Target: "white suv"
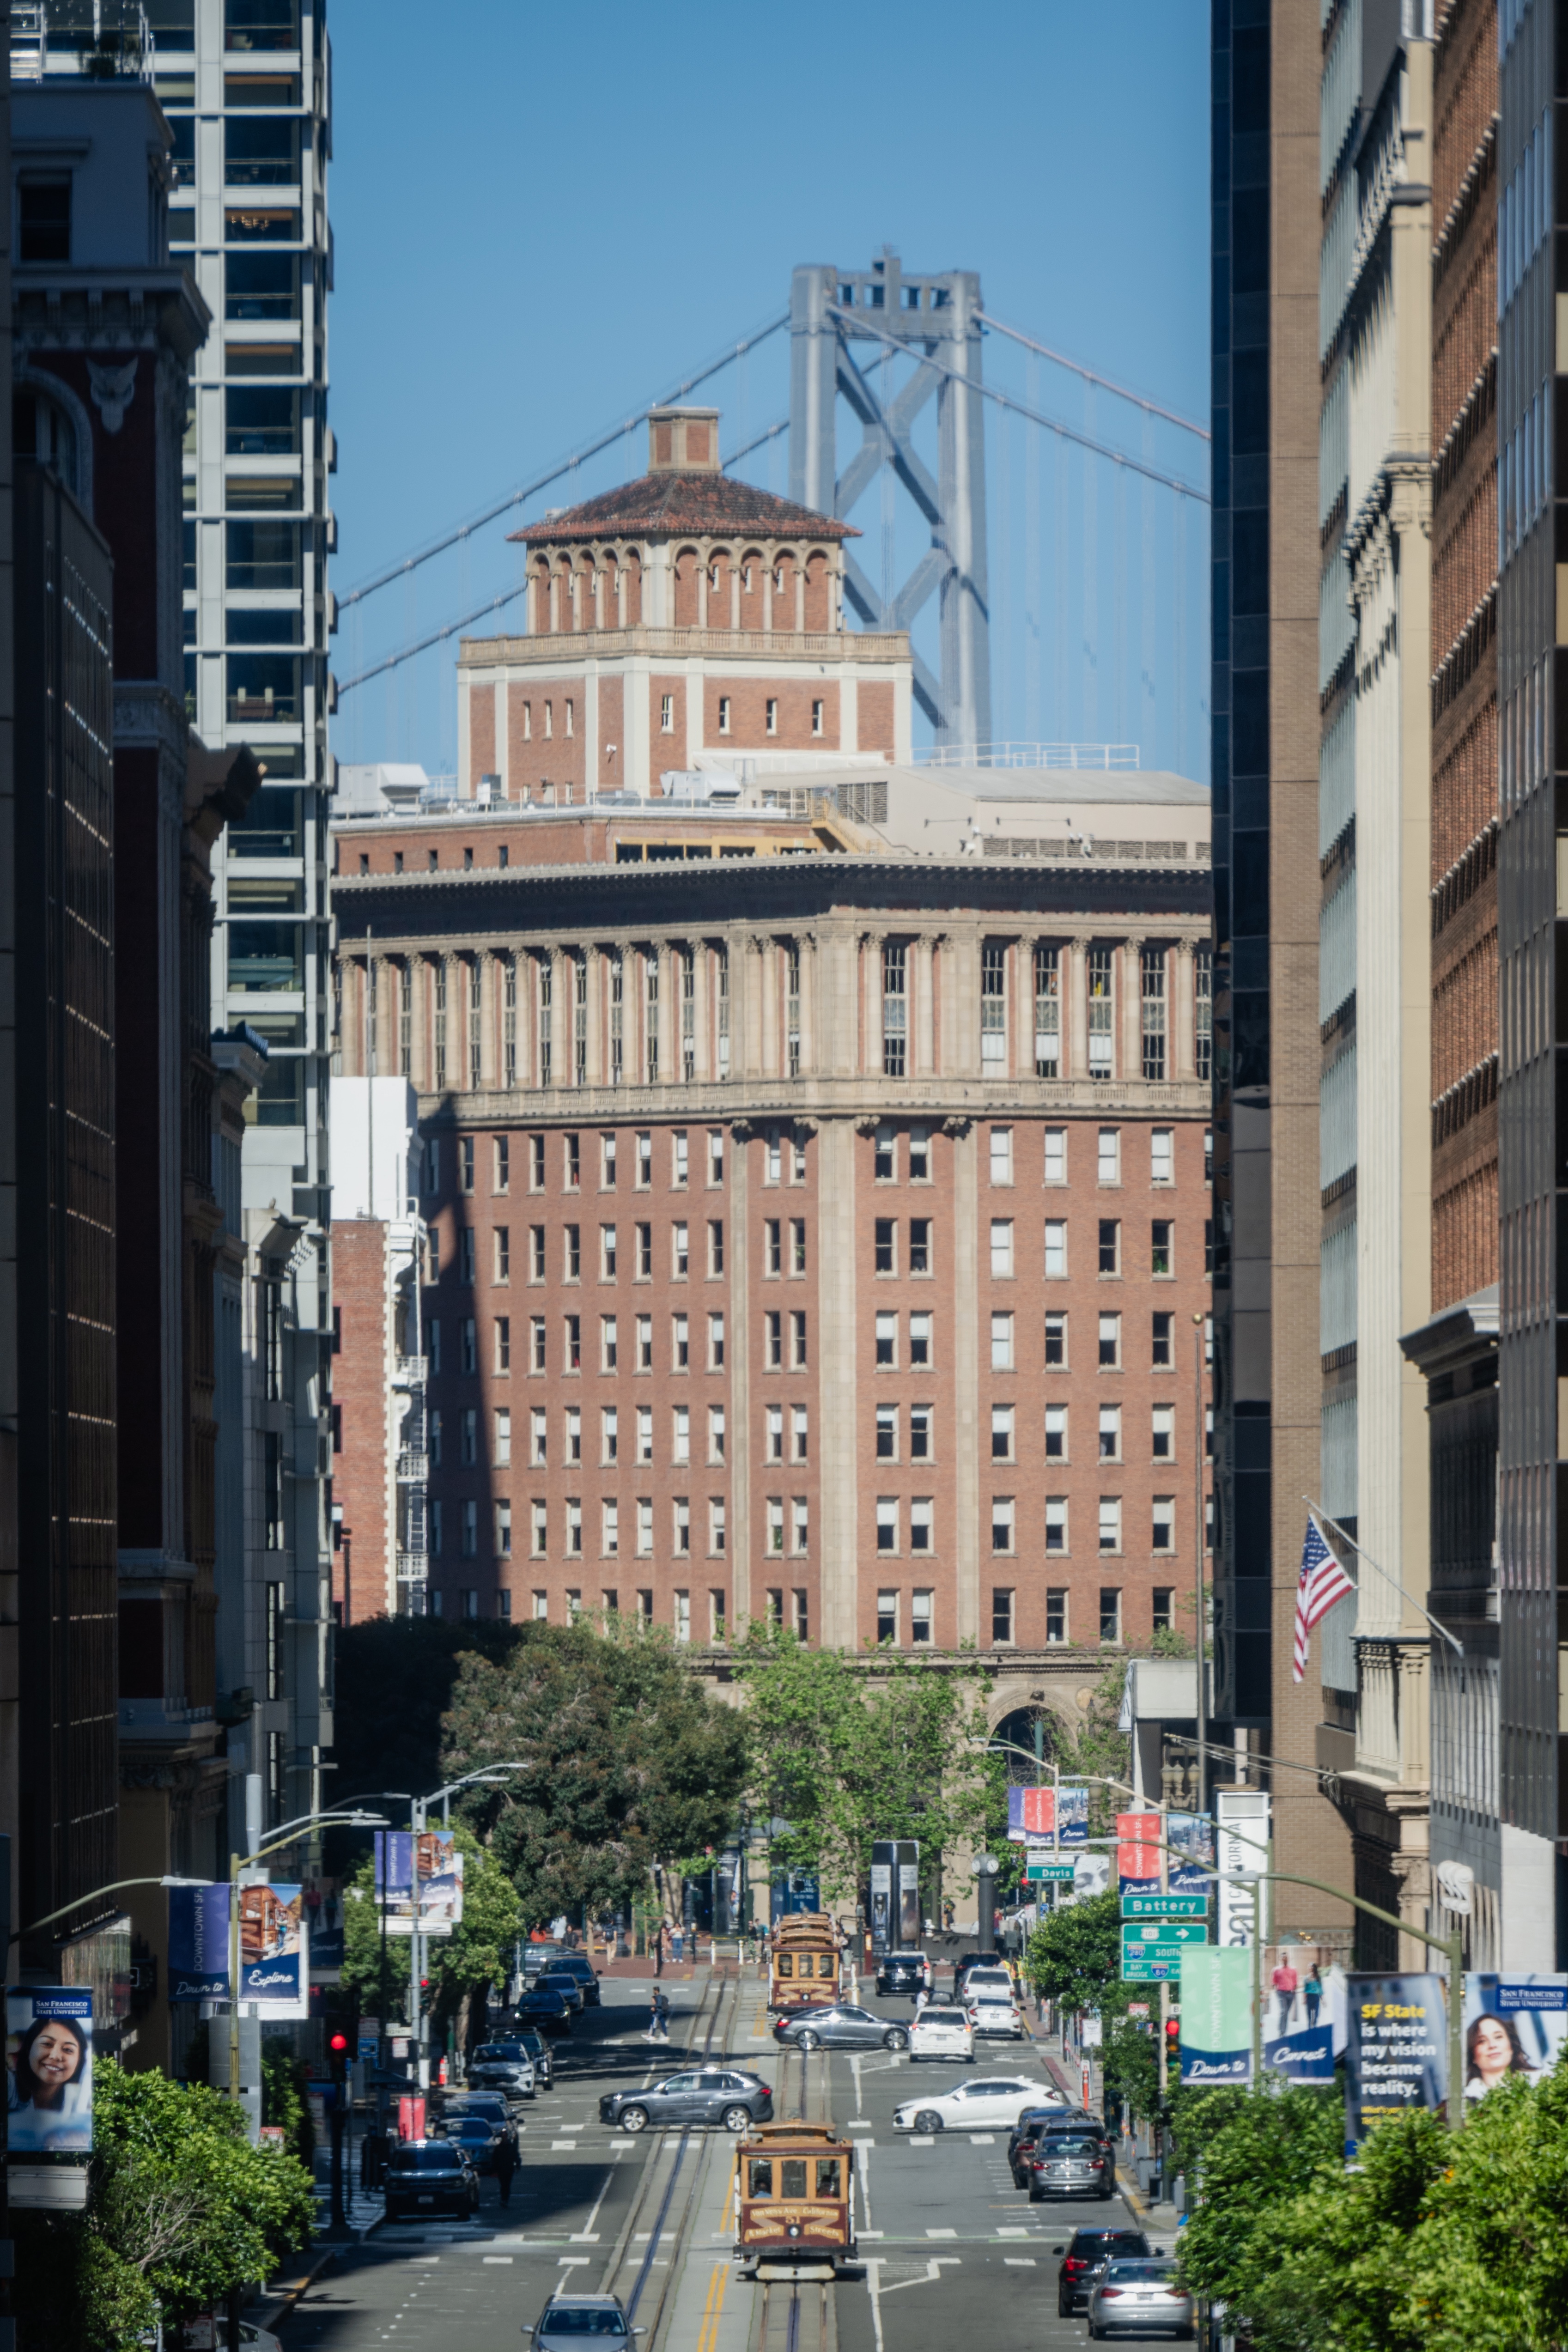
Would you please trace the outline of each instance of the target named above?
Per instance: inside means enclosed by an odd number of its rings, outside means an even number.
[[[972,2061],[973,2053],[973,2032],[968,2015],[961,2007],[928,2005],[916,2012],[909,2028],[909,2053],[911,2062],[923,2059]]]
[[[962,1998],[973,2034],[1023,2039],[1026,2032],[1025,2020],[1015,1993],[1012,1979],[1005,1968],[980,1967],[971,1968],[964,1976]]]

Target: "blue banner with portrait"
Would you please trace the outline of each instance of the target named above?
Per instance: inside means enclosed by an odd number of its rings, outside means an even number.
[[[92,1993],[84,1987],[13,1986],[7,1989],[7,2131],[9,2158],[90,2154],[92,2147]]]

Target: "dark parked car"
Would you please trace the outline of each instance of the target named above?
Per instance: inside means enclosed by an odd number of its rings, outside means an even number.
[[[1033,2144],[1026,2161],[1026,2180],[1031,2203],[1054,2196],[1079,2197],[1092,2193],[1108,2201],[1116,2192],[1115,2158],[1110,2145],[1102,2136],[1084,2128],[1044,2131]]]
[[[911,1998],[921,1990],[931,1991],[933,1979],[931,1963],[924,1951],[901,1951],[881,1955],[877,1966],[876,1990],[882,1997],[905,1995]]]
[[[573,1973],[557,1965],[537,1979],[533,1988],[534,1991],[550,1991],[563,1999],[571,2011],[578,2013],[586,2006],[586,1995],[580,1979]]]
[[[532,2098],[536,2094],[541,2073],[537,2060],[521,2039],[484,2042],[472,2053],[468,2068],[468,2084],[474,2090],[490,2090],[509,2100]]]
[[[1144,2231],[1136,2229],[1084,2227],[1077,2230],[1068,2247],[1056,2246],[1052,2252],[1063,2256],[1058,2271],[1058,2316],[1068,2316],[1088,2307],[1091,2278],[1106,2262],[1114,2259],[1149,2260],[1154,2252]]]
[[[507,2101],[499,2092],[475,2087],[470,2089],[447,2091],[441,2095],[440,2120],[450,2123],[460,2116],[479,2116],[491,2123],[516,2145],[517,2132]]]
[[[1030,2185],[1026,2168],[1032,2159],[1035,2145],[1045,2132],[1087,2132],[1109,2143],[1110,2137],[1101,2122],[1086,2109],[1038,2108],[1026,2110],[1020,2116],[1008,2142],[1007,2158],[1016,2186],[1022,2189]]]
[[[516,2021],[520,2027],[535,2029],[552,2039],[570,2035],[572,2011],[569,2003],[560,1993],[536,1984],[525,1992],[516,2010]]]
[[[534,2030],[518,2032],[511,2038],[533,2062],[537,2084],[548,2089],[552,2083],[553,2061],[548,2043],[541,2032]]]
[[[466,2219],[477,2210],[480,2196],[476,2168],[464,2148],[455,2141],[436,2139],[397,2143],[391,2149],[385,2183],[386,2218],[391,2221],[446,2212]]]
[[[528,2335],[535,2352],[631,2352],[634,2337],[647,2334],[646,2327],[632,2327],[619,2300],[614,2296],[554,2294]]]
[[[497,2168],[500,2151],[508,2137],[508,2132],[491,2117],[479,2115],[458,2115],[442,2118],[433,2128],[439,2137],[462,2147],[479,2173],[493,2173]]]
[[[820,2047],[851,2049],[883,2047],[896,2051],[909,2048],[909,2028],[849,2002],[838,2002],[826,2007],[786,2013],[774,2023],[774,2040],[784,2044],[792,2042],[805,2051]]]
[[[551,1979],[563,1974],[571,1976],[579,1984],[585,2006],[597,2007],[602,2005],[600,1986],[597,1973],[584,1954],[570,1953],[557,1958],[548,1975]]]
[[[600,2121],[629,2133],[639,2133],[652,2125],[720,2126],[734,2133],[773,2118],[773,2091],[753,2074],[710,2065],[669,2074],[650,2088],[605,2093],[600,2099]]]
[[[552,1941],[527,1944],[523,1949],[523,1970],[525,1979],[531,1981],[545,1970],[556,1965],[565,1955],[565,1947]]]

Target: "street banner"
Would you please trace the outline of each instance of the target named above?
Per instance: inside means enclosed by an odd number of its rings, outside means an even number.
[[[1464,1998],[1465,2097],[1468,2103],[1481,2097],[1511,2074],[1536,2084],[1554,2067],[1568,2039],[1568,1976],[1558,1974],[1466,1974]]]
[[[384,1912],[386,1931],[391,1936],[412,1936],[416,1907],[421,1935],[447,1937],[462,1919],[463,1858],[450,1832],[387,1832],[375,1834],[375,1889],[377,1903]]]
[[[1247,2084],[1251,2078],[1251,1958],[1247,1950],[1200,1945],[1184,1948],[1180,1959],[1180,2078],[1183,2084]]]
[[[303,1918],[303,1888],[298,1884],[262,1884],[241,1886],[239,1896],[240,1979],[238,1999],[252,2005],[264,2021],[309,2016],[308,1932]]]
[[[179,2003],[218,1998],[227,2000],[229,1992],[231,1888],[227,1881],[173,1887],[169,1891],[169,2001]]]
[[[1118,1875],[1121,1894],[1159,1891],[1162,1874],[1162,1816],[1157,1812],[1119,1813],[1116,1820]]]
[[[1064,1784],[1056,1791],[1058,1843],[1066,1848],[1087,1845],[1089,1831],[1089,1790],[1088,1784]]]
[[[1053,1787],[1010,1787],[1008,1790],[1008,1840],[1025,1843],[1032,1838],[1051,1838],[1056,1827],[1055,1790]]]
[[[1447,2096],[1447,2021],[1443,1980],[1436,1974],[1384,1975],[1353,1972],[1347,1977],[1348,2020],[1346,2152],[1353,2152],[1379,2121],[1419,2107],[1440,2108]]]
[[[88,1987],[13,1986],[7,1989],[8,2146],[10,2158],[91,2153],[92,2147],[92,1993]]]
[[[1258,1928],[1258,1890],[1254,1882],[1266,1868],[1270,1832],[1270,1801],[1267,1792],[1248,1789],[1225,1790],[1215,1790],[1217,1867],[1221,1874],[1217,1893],[1217,1942],[1229,1948],[1250,1949]]]
[[[1264,2046],[1265,2065],[1293,2082],[1320,2083],[1332,2079],[1336,2060],[1344,2053],[1347,2038],[1345,1972],[1337,1964],[1300,1977],[1294,1993],[1287,1998],[1267,1949],[1264,1956],[1268,2024]],[[1279,1958],[1300,1958],[1299,1947],[1277,1947]]]
[[[1167,1817],[1167,1843],[1175,1850],[1169,1856],[1168,1888],[1173,1892],[1207,1896],[1214,1885],[1215,1853],[1214,1824],[1210,1815],[1172,1811]]]

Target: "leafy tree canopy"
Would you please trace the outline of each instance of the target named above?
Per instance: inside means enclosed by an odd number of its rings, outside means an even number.
[[[976,1671],[936,1672],[929,1656],[918,1663],[889,1651],[860,1661],[836,1650],[804,1646],[790,1630],[752,1620],[740,1646],[739,1675],[746,1691],[751,1795],[754,1811],[774,1824],[772,1849],[774,1865],[814,1870],[830,1899],[856,1893],[875,1840],[905,1838],[948,1851],[970,1839],[985,1811],[991,1772],[984,1757],[984,1681]]]
[[[696,1864],[731,1834],[746,1781],[747,1737],[741,1712],[712,1698],[666,1636],[612,1622],[606,1631],[527,1623],[504,1662],[461,1655],[443,1729],[442,1778],[452,1778],[494,1762],[521,1762],[526,1769],[498,1786],[465,1791],[463,1806],[518,1887],[523,1921],[531,1926],[586,1905],[591,1914],[613,1911],[646,1889],[652,1864],[677,1873]]]
[[[333,1793],[339,1802],[385,1788],[420,1798],[441,1784],[442,1719],[452,1700],[459,1655],[477,1654],[499,1663],[510,1654],[521,1631],[497,1620],[458,1620],[431,1617],[384,1616],[341,1627],[334,1641],[336,1697]]]
[[[89,2204],[84,2221],[22,2230],[18,2284],[24,2342],[58,2352],[91,2346],[93,2352],[134,2352],[160,2325],[220,2302],[231,2289],[268,2278],[287,2249],[309,2240],[314,2213],[310,2177],[292,2155],[250,2145],[238,2107],[205,2085],[178,2084],[158,2071],[125,2074],[113,2060],[100,2060],[94,2071],[95,2147],[89,2168]]]

